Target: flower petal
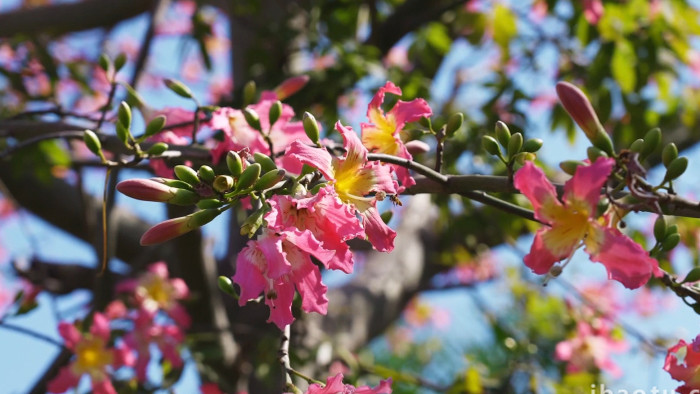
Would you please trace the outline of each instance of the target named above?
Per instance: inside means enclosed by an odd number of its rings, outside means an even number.
[[[396,236],[396,232],[387,225],[382,219],[375,206],[362,213],[366,234],[370,243],[374,246],[375,249],[381,252],[389,252],[393,250],[394,246],[394,240]]]
[[[300,163],[309,165],[317,169],[329,180],[335,179],[335,173],[332,164],[332,156],[324,149],[311,147],[304,144],[299,141],[293,141],[290,145],[286,152],[286,155],[300,162]]]
[[[612,170],[614,163],[614,159],[599,157],[596,162],[589,166],[579,166],[574,175],[564,186],[564,193],[563,200],[568,204],[575,201],[580,202],[585,202],[590,216],[595,214],[597,205],[600,198],[601,190]]]
[[[586,241],[586,250],[590,255],[592,261],[603,263],[607,270],[609,279],[617,280],[629,289],[634,289],[644,285],[658,268],[658,262],[654,259],[638,244],[617,230],[612,228],[595,226],[592,231],[598,234],[589,234],[589,237],[595,237],[602,240],[596,246]]]
[[[513,179],[515,188],[528,198],[533,206],[535,213],[535,218],[548,223],[552,223],[552,213],[550,212],[554,207],[563,205],[558,201],[555,188],[545,176],[542,170],[528,160],[521,169],[516,172]]]
[[[291,309],[294,293],[294,285],[289,281],[280,279],[273,284],[274,294],[266,293],[265,302],[270,307],[270,312],[269,319],[266,321],[275,323],[281,330],[287,325],[292,323],[294,319]]]
[[[78,342],[82,341],[82,335],[78,329],[72,324],[65,322],[60,322],[58,326],[58,331],[62,338],[64,339],[65,345],[68,349],[73,350]]]
[[[244,306],[248,300],[255,298],[266,288],[267,282],[262,273],[260,267],[264,267],[266,263],[261,251],[257,249],[255,241],[249,241],[244,249],[238,254],[236,262],[236,271],[232,279],[236,283],[240,286],[241,290],[239,301],[239,305]]]
[[[396,124],[398,131],[404,128],[405,123],[417,121],[424,117],[429,117],[432,115],[432,111],[426,100],[419,98],[407,102],[405,101],[399,100],[395,106],[389,111],[388,115],[393,115],[396,120]]]
[[[53,393],[62,393],[67,391],[71,388],[77,386],[80,380],[80,376],[74,375],[71,368],[71,364],[60,369],[56,377],[47,383],[47,391]]]
[[[99,337],[106,341],[109,341],[111,331],[109,325],[109,320],[102,313],[96,312],[93,317],[92,326],[91,324],[90,331],[93,336]]]
[[[559,261],[568,256],[569,255],[554,255],[546,245],[543,238],[550,229],[548,228],[540,228],[536,234],[529,254],[524,257],[525,264],[536,274],[546,274],[554,264]]]

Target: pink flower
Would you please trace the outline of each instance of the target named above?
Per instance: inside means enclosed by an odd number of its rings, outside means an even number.
[[[603,5],[601,0],[583,0],[584,16],[589,23],[593,25],[597,24],[603,15],[604,9]]]
[[[248,300],[256,298],[261,292],[265,292],[265,302],[271,309],[268,322],[274,322],[280,329],[294,321],[291,309],[295,287],[302,297],[302,309],[307,312],[315,311],[324,315],[327,311],[326,286],[322,283],[319,269],[310,259],[311,254],[326,265],[333,256],[335,252],[324,249],[321,244],[310,231],[289,230],[277,233],[267,230],[257,239],[249,241],[244,249],[238,254],[235,274],[232,280],[241,287],[239,303],[242,307]]]
[[[184,363],[179,350],[181,345],[184,341],[185,337],[181,328],[172,324],[161,324],[154,321],[155,313],[144,308],[138,310],[135,320],[133,330],[129,331],[124,338],[126,345],[132,350],[137,351],[137,356],[135,364],[136,375],[139,382],[144,382],[147,378],[147,369],[151,359],[150,346],[153,344],[157,346],[162,355],[164,360],[166,360],[171,364],[173,368],[182,368]]]
[[[635,289],[646,283],[652,274],[659,274],[658,262],[649,256],[643,248],[615,228],[604,226],[595,216],[601,188],[612,171],[614,159],[600,158],[591,166],[580,166],[573,177],[565,184],[563,197],[561,201],[557,198],[556,189],[546,178],[543,172],[529,161],[514,175],[514,186],[530,200],[535,211],[535,217],[549,226],[537,231],[530,253],[524,258],[525,264],[537,274],[546,274],[556,262],[570,256],[582,244],[592,260],[601,263],[607,268],[609,278],[621,282],[625,287]]]
[[[189,290],[184,280],[177,278],[170,278],[166,263],[162,261],[151,264],[146,272],[137,280],[127,280],[118,284],[117,291],[133,293],[134,298],[138,306],[149,312],[155,313],[159,310],[163,310],[180,326],[184,328],[189,327],[190,323],[190,317],[180,303],[181,300],[186,299],[189,295]]]
[[[422,99],[417,99],[407,102],[399,100],[389,112],[385,113],[381,108],[386,93],[401,95],[401,90],[391,82],[387,82],[383,87],[378,90],[368,107],[367,116],[370,123],[361,123],[362,133],[362,142],[367,149],[381,153],[402,157],[411,160],[412,156],[405,147],[400,135],[406,123],[416,121],[424,117],[430,117],[432,112],[426,101]],[[416,183],[404,167],[393,165],[398,178],[404,187],[408,187]]]
[[[369,240],[378,251],[391,251],[396,233],[383,222],[376,208],[376,197],[365,197],[372,192],[393,194],[397,192],[395,182],[392,178],[391,168],[376,162],[368,163],[367,158],[368,151],[362,144],[354,131],[338,122],[336,128],[344,138],[344,147],[347,153],[343,158],[333,157],[325,149],[310,147],[298,141],[293,142],[287,152],[287,156],[318,169],[332,184],[337,195],[343,203],[350,205],[362,215],[365,232]]]
[[[339,269],[347,273],[351,273],[353,269],[353,255],[345,241],[364,235],[364,231],[359,220],[350,206],[342,203],[335,194],[331,186],[326,186],[313,196],[295,199],[290,196],[276,195],[269,202],[273,209],[264,217],[269,227],[275,229],[296,228],[300,230],[309,230],[325,249],[335,251],[334,255],[328,262],[327,269]]]
[[[577,328],[576,336],[568,340],[560,342],[556,345],[555,357],[559,360],[568,362],[567,367],[567,372],[571,373],[582,372],[591,372],[596,368],[600,370],[609,372],[614,376],[621,376],[621,371],[618,366],[614,363],[610,357],[610,353],[617,352],[623,352],[626,348],[626,343],[621,339],[613,338],[614,333],[603,320],[596,320],[597,328],[585,322],[579,322]]]
[[[133,356],[126,348],[112,348],[108,346],[110,335],[109,323],[106,317],[100,313],[95,313],[89,333],[81,333],[74,325],[63,322],[58,325],[58,331],[64,339],[66,347],[76,354],[76,358],[67,366],[62,368],[54,379],[47,384],[48,391],[54,393],[62,393],[77,385],[83,375],[88,374],[91,378],[93,392],[97,394],[117,394],[110,380],[111,371],[120,367],[133,365]]]
[[[664,370],[668,372],[674,379],[685,383],[675,390],[680,393],[690,393],[694,390],[700,389],[700,335],[689,344],[682,340],[677,344],[669,349],[665,361]]]
[[[342,394],[346,393],[365,394],[390,394],[392,391],[391,387],[392,379],[382,380],[379,385],[373,388],[366,386],[357,387],[347,384],[343,384],[343,375],[339,373],[333,377],[327,378],[327,384],[323,387],[318,384],[314,384],[310,385],[306,393],[307,394]]]

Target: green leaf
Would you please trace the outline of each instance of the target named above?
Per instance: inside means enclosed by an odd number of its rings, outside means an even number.
[[[628,41],[624,39],[616,41],[611,63],[612,71],[613,76],[619,85],[623,93],[627,94],[630,93],[634,90],[636,83],[636,75],[635,68],[637,60],[632,44]]]
[[[493,14],[493,39],[501,48],[504,54],[507,57],[510,40],[517,34],[517,18],[513,11],[509,7],[502,4],[498,4],[494,7]]]

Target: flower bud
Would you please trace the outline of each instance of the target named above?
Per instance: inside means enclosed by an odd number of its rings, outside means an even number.
[[[238,153],[234,151],[229,151],[226,156],[226,163],[228,168],[231,173],[231,175],[235,177],[239,177],[243,169],[242,161]]]
[[[695,267],[689,272],[681,283],[682,284],[688,283],[692,283],[700,281],[700,267]]]
[[[269,206],[264,206],[264,207],[255,211],[245,220],[241,226],[240,235],[246,235],[250,238],[252,238],[260,227],[263,225],[264,220],[264,216],[269,210]]]
[[[643,149],[644,145],[644,140],[640,138],[636,140],[630,145],[629,150],[632,152],[640,153]]]
[[[194,98],[194,96],[190,89],[185,85],[182,82],[171,79],[164,79],[164,84],[165,82],[166,87],[178,95],[184,98],[190,99]]]
[[[256,130],[261,131],[262,129],[259,116],[257,112],[251,107],[247,107],[243,109],[244,117],[249,126]]]
[[[219,276],[218,279],[218,285],[219,289],[225,293],[233,296],[237,296],[231,278],[224,276]]]
[[[128,128],[124,126],[121,122],[117,122],[115,126],[115,131],[118,138],[124,145],[128,147],[128,143],[130,132]]]
[[[185,165],[177,165],[174,167],[174,171],[177,178],[191,185],[195,186],[201,183],[195,170]]]
[[[514,160],[517,164],[522,165],[524,165],[526,161],[534,161],[536,157],[537,156],[533,153],[529,152],[520,152],[514,156]]]
[[[661,132],[659,128],[655,128],[646,133],[644,137],[644,145],[640,153],[640,157],[644,158],[648,156],[655,151],[657,147],[661,141]]]
[[[380,216],[382,220],[387,225],[392,218],[393,216],[393,211],[389,210],[384,212],[383,212]]]
[[[224,205],[224,203],[218,199],[214,198],[209,198],[211,199],[205,199],[201,200],[196,204],[197,208],[204,210],[205,209],[210,209],[219,208]]]
[[[261,165],[258,163],[253,163],[246,168],[241,174],[236,185],[236,191],[239,192],[247,189],[254,185],[256,181],[260,178],[261,169]]]
[[[665,219],[663,215],[658,215],[657,219],[655,221],[653,229],[653,233],[656,240],[660,241],[664,239],[666,235],[666,223]]]
[[[538,151],[543,145],[543,140],[538,138],[533,138],[525,141],[523,145],[521,150],[524,152],[534,153]]]
[[[272,127],[279,118],[282,112],[283,106],[282,108],[282,103],[278,100],[271,105],[271,106],[269,110],[268,116],[270,128]]]
[[[275,162],[268,156],[262,153],[256,152],[253,156],[254,162],[261,164],[261,173],[266,173],[273,170],[277,168]]]
[[[162,130],[165,125],[166,121],[166,115],[159,115],[151,120],[146,127],[144,134],[145,137],[149,137],[154,135],[158,133]]]
[[[513,157],[518,153],[519,153],[522,147],[523,143],[523,137],[521,133],[514,133],[511,137],[507,146],[507,153],[509,158]]]
[[[501,155],[501,151],[497,141],[493,137],[489,136],[483,136],[482,139],[482,144],[484,148],[489,154],[494,155],[500,156]]]
[[[603,151],[595,147],[588,147],[587,150],[587,154],[588,158],[591,163],[595,162],[599,157],[608,157],[608,155]]]
[[[169,147],[167,143],[162,142],[158,142],[154,144],[147,150],[148,155],[156,156],[160,155],[166,151]]]
[[[320,132],[318,124],[314,116],[310,112],[305,112],[302,119],[302,123],[307,136],[314,144],[318,144],[320,136]]]
[[[581,161],[573,160],[565,160],[567,161],[562,161],[559,165],[562,170],[566,173],[570,175],[574,175],[578,166],[585,165],[585,163]]]
[[[226,175],[217,175],[213,181],[212,187],[218,192],[224,193],[232,189],[234,185],[234,181],[233,177]]]
[[[672,161],[668,166],[664,181],[670,181],[675,179],[679,177],[686,171],[688,164],[688,159],[685,157],[678,157]]]
[[[211,167],[206,165],[201,165],[197,173],[199,179],[208,184],[210,184],[215,181],[214,180],[216,176],[215,172],[214,171]]]
[[[125,180],[117,184],[116,189],[123,194],[135,199],[146,201],[163,202],[167,202],[176,205],[190,205],[194,204],[199,200],[199,196],[195,193],[189,190],[172,187],[165,184],[158,178],[150,179],[133,179]]]
[[[103,71],[108,72],[112,64],[109,58],[106,54],[102,53],[99,57],[98,62],[98,64]]]
[[[610,155],[614,154],[612,141],[600,122],[590,102],[583,92],[577,87],[567,82],[558,82],[556,86],[556,91],[561,103],[569,114],[584,132],[593,145]]]
[[[662,243],[662,247],[664,251],[669,251],[676,247],[679,243],[681,238],[680,239],[680,234],[676,233],[673,233],[666,237]]]
[[[282,169],[276,169],[266,173],[258,179],[254,186],[255,190],[264,190],[268,189],[272,187],[284,179],[286,175],[286,171]]]
[[[282,82],[274,91],[277,96],[278,100],[283,100],[289,97],[297,92],[301,89],[307,84],[310,79],[308,75],[302,75],[289,78]]]
[[[678,156],[678,150],[675,144],[671,142],[667,145],[664,148],[662,152],[662,162],[664,166],[668,168],[668,167],[674,159],[675,160]]]
[[[132,115],[131,110],[128,104],[124,101],[122,101],[119,106],[118,111],[118,120],[126,129],[130,128],[132,120]]]
[[[96,133],[91,130],[85,129],[83,137],[84,142],[89,150],[94,154],[102,158],[103,158],[101,143]]]
[[[445,127],[445,132],[447,137],[451,137],[462,127],[464,119],[464,115],[458,112],[451,115],[448,120]]]
[[[114,61],[114,67],[116,72],[120,71],[122,67],[126,64],[127,58],[125,54],[123,53],[119,53],[121,54],[118,54]]]
[[[252,103],[256,101],[257,89],[256,84],[255,82],[251,80],[246,83],[243,90],[243,99],[244,105],[247,105]]]
[[[186,216],[172,219],[159,223],[152,227],[143,234],[140,240],[140,244],[144,246],[152,245],[164,242],[184,234],[208,223],[218,216],[221,212],[217,209],[205,209]]]
[[[496,139],[505,147],[507,147],[509,143],[511,136],[510,131],[508,127],[505,123],[501,121],[497,121],[495,128]]]
[[[429,151],[430,149],[430,145],[422,141],[418,140],[413,140],[405,143],[405,146],[408,151],[411,155],[415,155],[425,153]]]

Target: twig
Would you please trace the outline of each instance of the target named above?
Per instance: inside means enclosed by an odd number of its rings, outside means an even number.
[[[146,63],[153,39],[155,35],[156,25],[162,20],[166,10],[170,3],[170,0],[156,0],[153,4],[150,14],[149,24],[144,36],[141,47],[135,62],[133,75],[130,81],[130,85],[135,88],[141,75]]]
[[[20,333],[43,341],[59,347],[64,349],[64,344],[61,342],[53,338],[38,332],[0,320],[0,328]]]
[[[285,371],[285,386],[286,384],[285,390],[293,390],[294,386],[290,373],[291,365],[289,355],[289,343],[291,332],[291,327],[288,323],[284,328],[281,339],[281,343],[279,353],[279,359]]]

